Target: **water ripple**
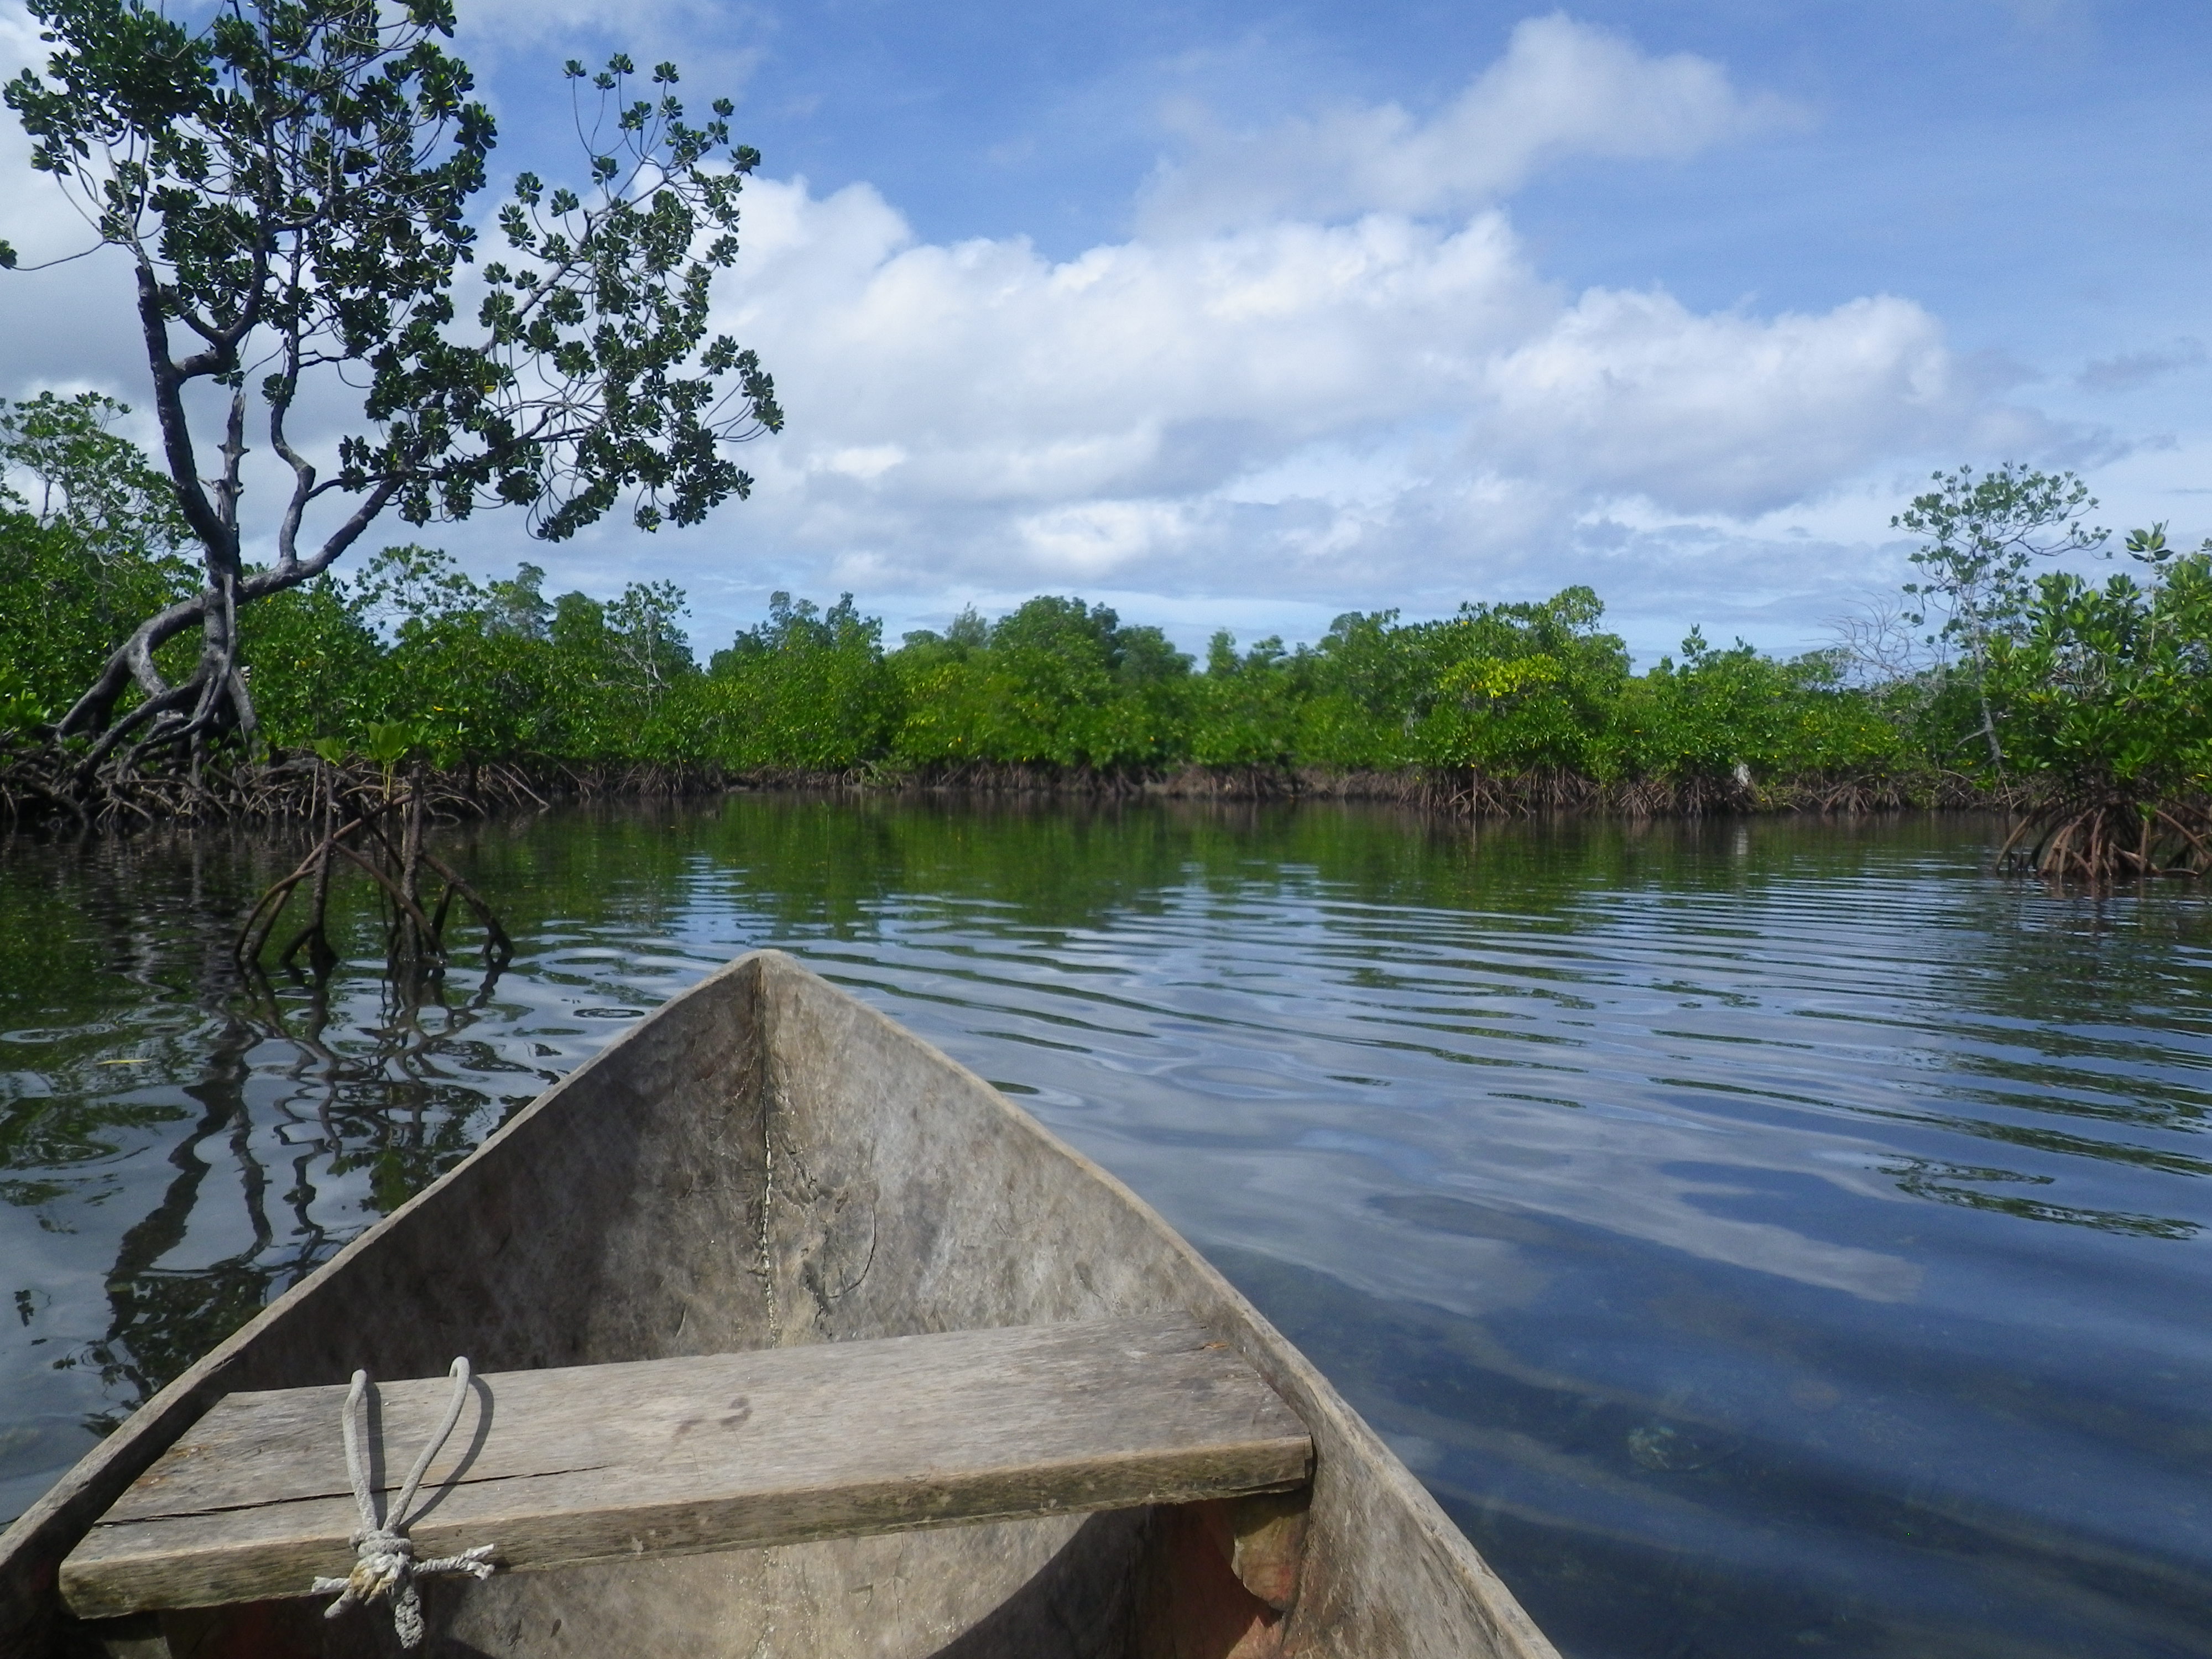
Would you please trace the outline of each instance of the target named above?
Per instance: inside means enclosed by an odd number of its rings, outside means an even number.
[[[257,1005],[223,980],[223,921],[282,852],[258,845],[7,849],[0,964],[0,1255],[19,1287],[0,1411],[0,1511],[21,1504],[128,1405],[655,1004],[744,947],[779,944],[948,1049],[1134,1184],[1262,1304],[1401,1449],[1571,1655],[2212,1654],[2212,1322],[2207,1322],[2212,933],[2204,902],[2180,892],[2096,903],[2002,884],[1984,874],[1993,827],[1966,821],[1458,829],[1358,809],[1025,812],[740,798],[704,809],[567,815],[469,831],[472,868],[505,902],[526,954],[496,983],[457,969],[441,1007],[396,1006],[379,989],[369,918],[357,917],[348,971],[326,1004],[289,986]]]

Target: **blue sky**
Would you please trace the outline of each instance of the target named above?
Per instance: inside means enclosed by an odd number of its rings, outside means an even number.
[[[761,489],[697,531],[645,538],[612,526],[570,545],[536,550],[496,518],[442,532],[446,545],[485,570],[534,556],[562,586],[671,576],[690,592],[699,642],[717,645],[779,586],[829,599],[845,587],[898,630],[1048,590],[1101,597],[1194,643],[1213,625],[1310,638],[1345,608],[1441,611],[1462,599],[1524,599],[1587,580],[1643,656],[1669,647],[1692,621],[1780,650],[1821,642],[1836,617],[1896,587],[1903,555],[1887,520],[1936,466],[2014,458],[2088,477],[2115,526],[2166,518],[2191,539],[2212,528],[2204,186],[2212,7],[2038,0],[1513,6],[750,4],[462,0],[463,40],[500,114],[508,164],[563,168],[561,59],[615,49],[678,59],[695,94],[736,93],[739,134],[767,155],[726,318],[778,374],[792,427],[750,453]],[[0,291],[4,314],[46,325],[0,341],[0,392],[80,382],[137,392],[119,282],[25,278]],[[0,230],[31,252],[43,222],[15,167],[0,173]]]

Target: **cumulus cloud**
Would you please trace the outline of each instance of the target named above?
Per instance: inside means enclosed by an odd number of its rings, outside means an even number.
[[[1421,215],[1479,205],[1513,191],[1545,163],[1575,156],[1627,160],[1681,160],[1721,143],[1799,122],[1802,115],[1778,98],[1738,93],[1720,65],[1688,53],[1651,58],[1620,35],[1558,15],[1524,21],[1513,30],[1505,54],[1432,118],[1422,122],[1395,104],[1340,109],[1252,134],[1217,131],[1200,112],[1184,116],[1191,154],[1161,168],[1146,190],[1141,222],[1148,235],[1201,232],[1285,216],[1326,220],[1373,210]]]
[[[800,183],[755,185],[727,325],[763,349],[787,395],[791,431],[755,454],[763,487],[752,507],[782,538],[884,579],[1028,577],[1037,583],[1145,580],[1170,591],[1198,584],[1344,589],[1352,576],[1473,582],[1484,559],[1570,524],[1603,501],[1639,498],[1675,514],[1753,515],[1820,490],[1971,417],[1977,400],[1929,313],[1904,298],[1860,298],[1820,314],[1696,313],[1659,290],[1561,293],[1534,270],[1501,211],[1488,210],[1456,226],[1378,212],[1339,225],[1284,221],[1196,238],[1134,239],[1054,263],[1020,240],[928,245],[865,186],[817,198]]]
[[[1890,296],[1856,299],[1820,315],[1693,314],[1665,293],[1593,290],[1488,368],[1489,407],[1479,419],[1487,453],[1525,472],[1543,474],[1601,496],[1639,495],[1678,513],[1756,515],[1825,489],[1878,457],[1956,428],[1966,400],[1936,321],[1916,303]]]
[[[532,547],[510,514],[434,534],[480,568],[534,556],[561,581],[606,589],[634,576],[671,576],[691,588],[705,637],[749,611],[769,586],[852,589],[897,620],[1049,588],[1146,595],[1159,605],[1311,619],[1343,608],[1520,596],[1587,580],[1627,607],[1722,593],[1747,615],[1839,580],[1833,544],[1780,541],[1774,518],[1881,470],[1997,434],[2019,454],[2051,434],[1946,343],[1938,320],[1908,298],[1874,295],[1805,314],[1693,310],[1659,288],[1566,292],[1537,269],[1497,198],[1552,156],[1679,156],[1784,118],[1702,58],[1645,56],[1622,38],[1553,16],[1516,28],[1504,58],[1426,124],[1388,109],[1323,118],[1301,131],[1338,160],[1296,194],[1274,177],[1267,145],[1201,154],[1155,183],[1138,233],[1056,260],[1019,237],[931,242],[865,184],[817,196],[802,179],[749,183],[740,263],[720,289],[717,323],[763,353],[790,416],[788,431],[745,453],[758,489],[702,531],[645,538],[609,523],[568,547]],[[88,378],[131,394],[139,383],[118,261],[9,281],[9,302],[43,322],[0,342],[0,393]],[[11,174],[0,175],[0,234],[55,234]],[[1249,163],[1235,215],[1196,205]]]

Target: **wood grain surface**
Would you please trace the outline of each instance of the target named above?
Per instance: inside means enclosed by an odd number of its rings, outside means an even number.
[[[242,1391],[330,1387],[329,1416],[315,1433],[339,1493],[336,1400],[357,1364],[381,1377],[437,1377],[457,1352],[492,1373],[614,1364],[999,1328],[1186,1314],[1224,1340],[1294,1411],[1314,1442],[1310,1504],[1298,1549],[1230,1527],[1241,1576],[1222,1565],[1220,1583],[1268,1611],[1289,1597],[1269,1637],[1283,1659],[1559,1659],[1558,1654],[1436,1501],[1305,1358],[1139,1198],[981,1079],[787,955],[753,952],[678,995],[502,1125],[475,1153],[360,1235],[134,1413],[0,1535],[0,1656],[70,1659],[84,1644],[59,1594],[62,1561],[167,1450],[191,1438],[220,1399]],[[738,1659],[765,1652],[800,1659],[1115,1659],[1191,1651],[1170,1594],[1182,1532],[1219,1563],[1221,1540],[1170,1507],[1043,1514],[700,1553],[653,1550],[544,1571],[430,1580],[423,1592],[432,1641],[493,1659]],[[316,1604],[294,1601],[170,1615],[245,1623],[280,1605],[307,1608],[325,1659],[370,1659],[391,1638],[372,1613],[323,1624]],[[392,1462],[405,1468],[428,1407],[408,1431],[395,1418]],[[441,1506],[422,1533],[447,1548],[481,1541],[464,1528],[440,1540]],[[259,1637],[232,1644],[259,1659],[273,1650]]]
[[[1180,1314],[959,1332],[484,1376],[427,1481],[409,1530],[424,1557],[491,1543],[507,1570],[891,1531],[959,1521],[1110,1509],[1284,1488],[1307,1480],[1313,1452],[1304,1425],[1235,1349]],[[357,1519],[347,1484],[340,1431],[343,1387],[321,1387],[228,1395],[141,1477],[63,1564],[62,1595],[81,1618],[299,1595],[315,1575],[346,1572]],[[373,1415],[374,1482],[389,1499],[444,1409],[450,1385],[442,1378],[380,1385]]]

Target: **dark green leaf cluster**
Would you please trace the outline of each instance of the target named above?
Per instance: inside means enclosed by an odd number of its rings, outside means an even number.
[[[245,653],[269,736],[281,745],[317,744],[378,758],[417,751],[447,765],[507,758],[546,761],[622,758],[653,747],[672,689],[698,678],[680,627],[683,598],[666,584],[635,585],[609,605],[575,592],[544,599],[542,569],[526,564],[512,580],[478,584],[439,551],[410,545],[384,550],[349,584],[327,576],[266,600],[246,617]]]
[[[545,539],[569,538],[625,502],[635,526],[690,525],[751,486],[730,446],[782,424],[772,382],[753,353],[710,327],[710,287],[736,258],[739,190],[760,158],[730,139],[726,100],[702,122],[688,118],[673,64],[657,65],[646,88],[620,55],[595,76],[568,69],[589,184],[572,191],[522,174],[498,218],[501,257],[482,264],[471,201],[485,185],[496,131],[466,65],[445,48],[455,24],[449,0],[220,0],[205,21],[187,23],[139,0],[30,0],[50,57],[7,83],[5,99],[33,142],[33,162],[72,196],[96,240],[129,256],[170,487],[161,509],[190,532],[205,574],[200,589],[139,618],[55,722],[58,737],[90,744],[76,776],[252,737],[260,719],[237,659],[240,611],[324,574],[388,507],[416,525],[516,505]],[[255,430],[289,483],[272,509],[274,558],[249,569],[240,513]],[[358,400],[329,468],[291,428],[295,410],[316,382]],[[197,629],[203,647],[179,684],[156,661],[167,641]]]
[[[2072,573],[2044,574],[2024,608],[2019,631],[1992,641],[1985,680],[2010,763],[2023,773],[2051,781],[2069,797],[2126,799],[2148,807],[2212,793],[2212,542],[2185,556],[2166,547],[2162,526],[2131,538],[2130,547],[2148,567],[2142,580],[2123,572],[2095,585]]]
[[[13,406],[0,399],[0,732],[43,726],[57,717],[143,617],[176,600],[197,586],[194,567],[176,550],[188,538],[167,480],[148,466],[142,451],[111,428],[129,410],[94,393],[66,399],[47,393]],[[9,487],[9,475],[22,482],[25,491]]]
[[[258,366],[257,390],[275,416],[274,446],[305,374],[343,367],[362,389],[368,428],[346,436],[334,487],[358,495],[385,485],[410,522],[463,518],[482,505],[521,503],[545,537],[569,536],[632,493],[637,524],[691,523],[750,483],[723,450],[727,441],[781,422],[770,382],[752,355],[708,327],[710,274],[734,259],[740,182],[759,158],[729,142],[726,102],[703,125],[688,123],[671,64],[653,71],[654,96],[631,98],[629,62],[619,57],[580,94],[579,128],[592,180],[583,194],[522,175],[499,219],[507,255],[483,267],[473,327],[457,321],[456,284],[477,251],[467,204],[483,185],[496,131],[465,64],[442,48],[453,19],[443,0],[387,9],[365,0],[230,0],[198,31],[133,0],[36,0],[33,9],[55,47],[44,73],[26,69],[6,88],[41,169],[73,186],[101,238],[136,257],[149,328],[182,324],[202,344],[176,370],[240,388]]]
[[[1156,766],[1182,760],[1190,659],[1176,649],[1156,627],[1124,627],[1113,610],[1073,599],[1042,595],[986,628],[964,617],[945,637],[926,632],[910,635],[891,660],[907,708],[888,758],[907,766],[955,766],[975,763],[1038,764],[1071,769]]]
[[[672,757],[741,769],[818,772],[845,771],[876,762],[887,754],[904,708],[902,687],[884,658],[880,621],[860,617],[848,593],[826,611],[780,592],[771,596],[769,615],[759,626],[738,632],[729,648],[714,654],[707,675],[679,690],[665,711]]]
[[[181,558],[110,541],[91,542],[66,515],[43,522],[38,514],[0,504],[0,735],[51,725],[109,657],[117,638],[134,626],[138,617],[177,599],[195,586],[192,568]]]
[[[1508,776],[1567,772],[1608,782],[1893,775],[1917,763],[1909,735],[1874,693],[1844,686],[1827,656],[1778,661],[1742,645],[1716,651],[1693,633],[1682,656],[1637,676],[1589,589],[1571,589],[1540,604],[1472,605],[1439,620],[1402,623],[1391,613],[1346,615],[1311,647],[1266,640],[1240,653],[1228,634],[1216,635],[1202,669],[1153,627],[1124,624],[1111,609],[1057,595],[1036,599],[992,623],[968,612],[943,633],[915,633],[893,651],[848,594],[828,609],[777,592],[766,617],[697,668],[683,629],[684,596],[668,584],[634,584],[611,602],[574,592],[547,600],[534,565],[504,581],[475,582],[439,552],[388,548],[348,585],[325,578],[258,605],[247,620],[246,657],[272,738],[375,756],[392,744],[445,761],[655,762],[757,772],[954,771],[981,764],[1079,771],[1158,771],[1184,765],[1382,772],[1431,768]]]

